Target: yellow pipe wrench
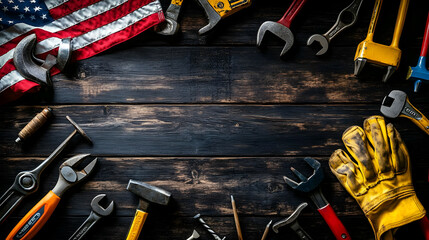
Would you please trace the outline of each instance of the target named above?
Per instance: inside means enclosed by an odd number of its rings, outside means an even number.
[[[364,67],[366,62],[381,66],[387,66],[387,73],[383,77],[383,82],[387,81],[397,69],[399,65],[401,57],[401,51],[399,48],[399,42],[404,24],[409,2],[409,0],[401,0],[396,21],[392,42],[389,46],[373,42],[374,32],[382,4],[382,0],[376,0],[375,3],[371,19],[367,35],[364,41],[359,44],[354,59],[355,62],[354,75],[359,75]]]

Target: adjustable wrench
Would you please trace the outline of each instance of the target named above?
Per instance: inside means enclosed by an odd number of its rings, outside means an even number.
[[[107,208],[102,207],[99,203],[102,199],[106,197],[106,194],[100,194],[93,198],[91,202],[91,204],[92,210],[89,216],[85,221],[78,229],[69,239],[70,240],[78,240],[82,238],[92,227],[97,222],[103,217],[110,215],[113,211],[114,207],[114,201],[111,201]]]
[[[397,69],[399,65],[401,57],[401,51],[399,48],[399,42],[404,24],[409,2],[409,0],[401,0],[396,21],[395,27],[391,44],[389,46],[373,42],[373,39],[375,28],[382,4],[382,0],[376,0],[375,3],[366,39],[359,44],[354,58],[355,62],[354,75],[359,75],[363,68],[366,62],[381,66],[387,66],[387,73],[383,77],[382,81],[385,82],[390,78]]]
[[[387,117],[391,118],[402,117],[408,118],[427,134],[429,134],[429,120],[417,109],[411,104],[405,92],[398,90],[392,90],[383,100],[382,105],[380,109],[381,113]]]
[[[338,218],[330,204],[327,201],[321,191],[319,186],[324,178],[324,174],[319,161],[309,157],[303,158],[314,170],[311,176],[307,177],[295,169],[296,168],[291,167],[292,172],[302,181],[299,183],[285,176],[283,178],[287,185],[288,185],[294,189],[308,194],[329,227],[337,240],[351,240],[351,237],[342,223]]]
[[[158,24],[155,28],[155,30],[158,34],[165,35],[169,36],[174,35],[178,32],[180,26],[177,21],[179,16],[181,7],[183,2],[183,0],[172,0],[168,8],[165,13],[165,22]]]
[[[356,21],[358,16],[359,10],[363,1],[364,0],[354,0],[350,5],[345,8],[339,13],[336,23],[323,35],[319,34],[315,34],[310,37],[307,41],[307,46],[311,45],[315,41],[319,43],[322,48],[315,55],[322,55],[326,53],[328,49],[330,41],[338,34],[349,27],[353,25]],[[345,16],[347,12],[351,14],[352,18],[351,22],[348,23],[344,22]]]
[[[294,0],[287,11],[280,20],[276,22],[268,21],[264,22],[260,27],[257,34],[257,47],[261,46],[262,41],[267,30],[272,33],[281,39],[285,41],[285,45],[281,52],[280,56],[283,56],[292,46],[294,42],[294,38],[293,33],[289,30],[291,23],[297,14],[302,8],[306,1],[307,0]]]

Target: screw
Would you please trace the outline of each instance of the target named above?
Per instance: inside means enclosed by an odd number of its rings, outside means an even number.
[[[209,233],[213,236],[215,240],[224,240],[226,237],[221,238],[207,225],[203,219],[202,219],[200,214],[198,214],[194,216],[194,219],[197,219]]]

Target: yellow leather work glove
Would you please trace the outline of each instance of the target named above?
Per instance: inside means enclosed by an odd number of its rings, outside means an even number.
[[[397,131],[391,123],[386,126],[384,118],[380,116],[372,116],[364,121],[364,129],[357,126],[349,127],[343,134],[342,139],[350,155],[340,149],[336,150],[330,157],[329,164],[331,170],[343,186],[358,203],[371,224],[377,240],[393,239],[393,234],[396,228],[417,220],[423,218],[426,212],[416,195],[412,183],[409,155],[405,145]]]

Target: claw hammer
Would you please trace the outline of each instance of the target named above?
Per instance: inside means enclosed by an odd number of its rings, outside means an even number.
[[[354,58],[355,64],[354,71],[354,75],[359,75],[367,62],[380,66],[387,67],[387,73],[383,77],[382,81],[385,82],[390,78],[397,69],[399,65],[401,57],[401,51],[399,48],[399,42],[404,24],[409,2],[409,0],[401,0],[397,16],[395,27],[391,44],[389,46],[373,42],[373,38],[377,21],[381,10],[382,0],[376,0],[373,11],[368,31],[366,38],[359,44]]]
[[[155,203],[161,205],[167,205],[170,200],[171,194],[163,189],[159,188],[143,182],[137,181],[130,179],[127,188],[127,190],[131,192],[140,197],[139,205],[137,209],[131,226],[128,233],[126,240],[137,240],[148,215],[147,210],[151,203]]]

